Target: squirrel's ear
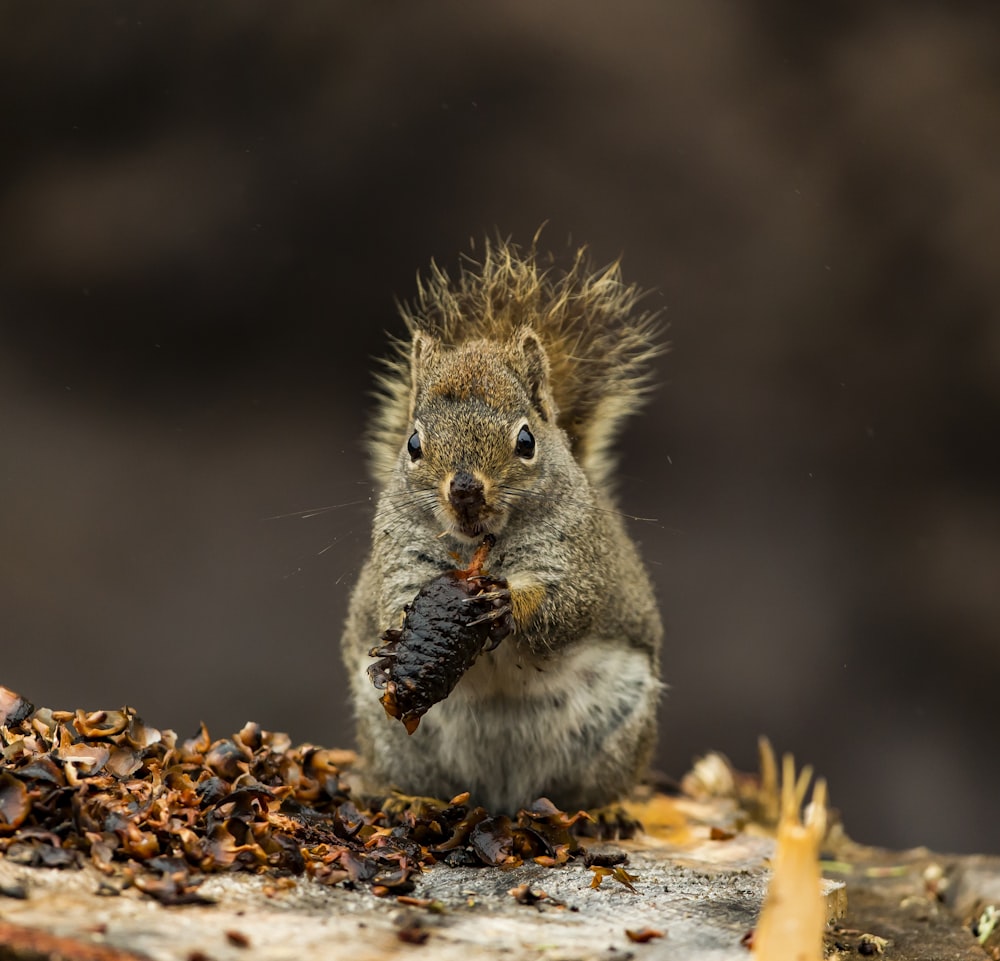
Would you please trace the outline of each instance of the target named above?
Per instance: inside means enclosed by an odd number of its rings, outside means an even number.
[[[412,338],[412,346],[410,358],[410,376],[411,382],[409,420],[413,419],[418,386],[423,380],[423,370],[427,362],[437,350],[438,342],[436,338],[421,331],[414,331]]]
[[[523,327],[517,335],[517,348],[520,354],[522,372],[532,403],[544,421],[555,420],[556,411],[549,386],[550,366],[546,352],[535,331],[528,327]]]

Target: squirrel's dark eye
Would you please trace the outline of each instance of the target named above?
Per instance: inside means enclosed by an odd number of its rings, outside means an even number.
[[[533,458],[535,451],[535,438],[525,425],[523,426],[517,435],[515,449],[515,455],[521,458],[528,459]]]
[[[423,452],[418,432],[415,430],[408,440],[407,445],[407,450],[413,462],[421,458]]]

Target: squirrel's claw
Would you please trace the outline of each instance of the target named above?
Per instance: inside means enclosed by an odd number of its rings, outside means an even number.
[[[392,665],[392,661],[390,657],[384,657],[372,664],[367,668],[367,672],[371,680],[374,687],[378,690],[385,690],[390,680],[389,670]]]
[[[471,627],[490,622],[491,627],[487,636],[489,641],[484,650],[493,651],[502,640],[514,630],[510,591],[505,585],[468,598],[465,603],[476,604],[483,610],[479,616],[468,622],[467,626]]]
[[[505,588],[501,588],[471,596],[464,599],[464,603],[478,603],[486,601],[491,601],[509,599],[510,595],[509,589]]]
[[[490,610],[481,616],[467,623],[468,628],[474,626],[492,621],[498,620],[511,613],[512,609],[509,604],[504,606]]]
[[[488,636],[489,644],[483,649],[488,652],[494,650],[505,637],[514,632],[516,626],[512,614],[512,609],[509,604],[494,610],[473,623],[480,623],[484,621],[493,621]]]

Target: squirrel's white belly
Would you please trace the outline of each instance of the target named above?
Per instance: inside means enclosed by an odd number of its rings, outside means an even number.
[[[438,762],[490,809],[512,811],[543,794],[576,797],[583,786],[602,776],[606,758],[627,753],[636,736],[636,728],[650,719],[661,687],[646,653],[606,641],[587,639],[549,658],[540,661],[519,651],[516,644],[504,642],[494,651],[480,656],[446,700],[430,710],[422,723],[437,733]],[[620,752],[614,743],[621,739]]]

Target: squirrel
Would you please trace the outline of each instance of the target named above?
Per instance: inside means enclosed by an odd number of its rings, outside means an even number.
[[[463,792],[491,812],[512,814],[543,795],[562,808],[603,808],[625,797],[644,773],[653,750],[660,683],[658,657],[663,630],[650,581],[614,501],[612,444],[623,419],[639,407],[650,384],[649,363],[661,351],[657,315],[636,309],[643,293],[623,283],[618,263],[596,272],[582,248],[562,270],[506,240],[487,241],[479,263],[468,257],[454,280],[434,264],[412,303],[399,306],[409,336],[398,340],[377,381],[381,390],[368,445],[378,496],[370,551],[351,598],[342,645],[357,720],[362,791],[371,794],[396,789],[408,794],[448,798]],[[467,558],[486,535],[494,535],[488,575],[505,582],[513,632],[493,650],[482,653],[446,699],[432,707],[412,737],[385,714],[367,672],[378,636],[398,623],[421,587]]]

